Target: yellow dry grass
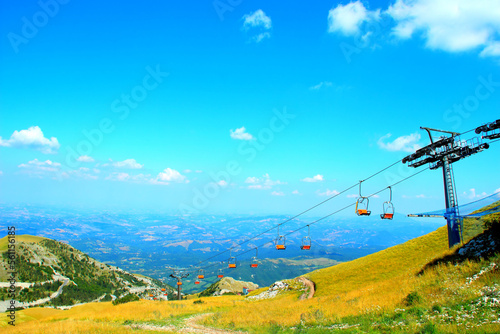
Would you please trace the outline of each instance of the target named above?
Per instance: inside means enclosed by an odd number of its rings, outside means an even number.
[[[222,297],[201,298],[203,304],[195,304],[190,300],[164,302],[144,300],[113,306],[111,302],[91,303],[74,307],[69,310],[34,308],[16,312],[16,327],[7,324],[8,319],[1,319],[0,326],[2,333],[72,333],[93,332],[120,333],[129,331],[128,327],[123,324],[127,322],[138,323],[157,322],[164,323],[181,316],[209,312],[217,312],[222,311],[243,301],[243,297],[237,296],[226,296]]]
[[[24,243],[32,242],[36,243],[47,238],[35,236],[29,235],[16,235],[15,237],[16,243],[21,242],[26,242]],[[7,251],[8,240],[8,236],[6,236],[0,239],[0,253],[3,252]]]
[[[163,302],[142,300],[137,302],[114,306],[110,302],[88,304],[65,311],[35,308],[18,312],[16,327],[7,326],[4,320],[0,324],[4,333],[127,333],[133,330],[126,326],[127,323],[143,323],[178,324],[180,317],[203,313],[212,313],[204,321],[206,325],[231,329],[240,329],[258,332],[272,324],[283,326],[295,326],[302,322],[306,324],[328,324],[347,316],[353,316],[382,311],[391,311],[400,306],[402,301],[410,292],[417,291],[424,295],[436,295],[432,303],[446,303],[447,298],[456,298],[456,287],[463,285],[464,277],[478,271],[480,264],[466,261],[462,265],[440,264],[420,275],[416,275],[425,265],[435,259],[450,254],[454,251],[447,248],[447,228],[443,227],[432,233],[357,260],[312,272],[305,276],[316,283],[317,292],[314,299],[298,301],[299,292],[295,291],[289,292],[272,299],[257,301],[238,296],[230,296],[201,298],[203,303],[194,304],[192,300]],[[473,226],[474,232],[469,232],[467,239],[478,233],[477,226]],[[463,289],[464,298],[473,292]],[[133,333],[142,333],[141,329],[134,329]]]

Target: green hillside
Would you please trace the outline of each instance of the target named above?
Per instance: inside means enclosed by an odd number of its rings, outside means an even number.
[[[15,254],[7,253],[8,236],[0,239],[0,246],[3,250],[0,262],[0,282],[6,282],[10,276],[9,257],[15,256],[16,281],[24,284],[16,289],[16,300],[23,302],[34,302],[48,297],[55,292],[64,284],[60,295],[50,300],[45,304],[56,306],[67,306],[79,303],[89,302],[97,299],[110,300],[124,296],[133,290],[135,294],[145,297],[151,294],[162,297],[161,288],[168,289],[171,294],[173,289],[158,281],[130,274],[118,268],[101,263],[69,245],[49,239],[27,235],[16,235],[15,244]],[[0,293],[0,300],[6,300],[10,299],[7,288],[1,288]],[[33,286],[28,286],[31,282]]]

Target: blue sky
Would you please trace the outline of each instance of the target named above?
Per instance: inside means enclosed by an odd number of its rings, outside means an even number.
[[[212,1],[178,2],[152,1],[114,4],[91,1],[5,1],[0,12],[1,47],[0,60],[0,202],[19,204],[46,204],[162,211],[172,213],[297,213],[391,164],[430,142],[421,126],[463,132],[500,117],[500,1],[318,1],[314,3],[266,1]],[[498,190],[498,143],[491,148],[454,165],[459,199],[463,203]],[[444,205],[441,172],[427,171],[394,188],[394,203],[401,213],[437,209]],[[416,171],[400,164],[363,184],[363,190],[371,194]],[[312,213],[320,216],[353,201],[356,188]],[[372,204],[381,206],[385,193]]]

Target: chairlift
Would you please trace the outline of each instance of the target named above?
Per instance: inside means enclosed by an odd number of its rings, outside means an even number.
[[[224,277],[223,272],[223,271],[224,270],[220,269],[219,268],[217,277],[219,278],[223,278]]]
[[[257,268],[258,266],[257,259],[258,261],[258,249],[256,246],[255,251],[256,249],[256,254],[253,258],[252,256],[250,267],[253,268]]]
[[[308,229],[308,235],[302,238],[302,242],[301,247],[300,245],[301,250],[310,250],[311,248],[310,228],[310,225],[307,225]]]
[[[231,256],[231,250],[230,252],[230,256],[228,260],[228,268],[234,269],[235,267],[236,269],[236,258],[233,256]]]
[[[200,269],[198,273],[198,279],[204,279],[205,275],[204,277],[204,270],[202,269]]]
[[[163,292],[167,290],[164,288],[161,289],[162,293]]]
[[[286,238],[284,235],[280,235],[279,232],[279,226],[281,225],[278,225],[278,234],[276,239],[275,240],[275,246],[277,250],[285,250],[286,248]]]
[[[387,219],[392,220],[394,215],[394,207],[392,203],[392,189],[390,185],[389,187],[390,193],[390,197],[389,201],[384,202],[383,205],[383,213],[380,215],[381,219]]]
[[[372,212],[368,210],[369,204],[369,198],[361,195],[361,183],[364,181],[360,181],[359,186],[359,197],[356,202],[355,209],[355,211],[358,216],[369,216]]]
[[[177,284],[179,286],[183,285],[182,284],[182,282],[178,281]]]

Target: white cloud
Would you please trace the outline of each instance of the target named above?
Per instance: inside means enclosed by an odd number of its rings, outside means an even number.
[[[268,173],[264,174],[262,178],[253,177],[249,177],[248,176],[244,183],[248,183],[251,184],[247,187],[250,189],[269,189],[276,185],[282,185],[287,183],[283,182],[282,182],[278,180],[272,180],[269,175]]]
[[[359,35],[361,26],[364,22],[368,22],[374,20],[379,20],[380,16],[380,10],[373,11],[367,10],[361,1],[355,1],[345,5],[340,4],[335,8],[330,10],[328,16],[328,32],[332,33],[339,32],[348,36]]]
[[[473,199],[480,198],[487,196],[487,193],[485,192],[483,192],[479,194],[476,193],[476,189],[475,188],[471,188],[469,191],[469,193],[465,192],[462,194],[465,196],[469,198],[469,199]]]
[[[9,147],[29,148],[37,150],[45,154],[56,154],[60,146],[60,145],[56,137],[52,137],[49,139],[44,137],[44,135],[39,126],[33,126],[25,130],[14,131],[9,140],[3,140],[0,136],[0,146]]]
[[[270,38],[271,36],[269,32],[263,32],[253,37],[252,40],[258,43],[267,38]]]
[[[423,194],[419,194],[421,195],[416,195],[416,198],[425,198],[427,197]]]
[[[78,156],[77,161],[82,162],[93,162],[95,161],[92,157],[84,155],[79,157]]]
[[[88,180],[94,180],[98,179],[98,176],[90,173],[90,169],[85,167],[81,167],[77,170],[72,170],[64,173],[67,177],[72,176],[85,179]],[[93,171],[95,170],[94,168]]]
[[[323,81],[316,85],[310,87],[309,89],[312,90],[318,90],[322,88],[323,86],[326,87],[330,87],[334,84],[331,82],[327,81]]]
[[[360,196],[357,194],[349,194],[345,197],[350,198],[357,198]]]
[[[112,162],[111,165],[117,168],[132,169],[140,169],[144,166],[140,164],[134,159],[127,159],[123,161],[120,161]]]
[[[498,42],[500,27],[500,5],[499,1],[485,0],[398,0],[385,12],[396,21],[396,25],[393,29],[393,34],[399,39],[409,39],[417,32],[421,32],[427,47],[452,52],[466,51],[481,47],[482,49],[481,56],[498,56],[500,52]]]
[[[155,181],[166,182],[189,183],[187,182],[189,182],[185,176],[181,174],[176,170],[169,168],[167,168],[163,170],[165,171],[159,173]]]
[[[317,174],[319,175],[316,175],[311,178],[312,177],[307,177],[301,180],[301,181],[306,182],[311,182],[309,183],[315,182],[319,182],[324,180],[324,179],[323,175]]]
[[[291,194],[296,195],[301,195],[301,193],[297,190],[295,190],[291,192],[293,193]]]
[[[50,160],[42,161],[37,160],[39,159],[34,159],[25,164],[18,165],[18,167],[21,171],[21,173],[26,174],[32,177],[36,177],[40,178],[49,176],[50,177],[61,176],[60,171],[61,173],[61,164],[57,162],[54,162]]]
[[[225,180],[221,180],[217,182],[218,185],[222,187],[226,187],[228,184]]]
[[[281,191],[274,191],[270,193],[272,194],[270,195],[275,196],[284,196],[285,194]]]
[[[271,37],[270,31],[272,27],[272,21],[260,8],[258,10],[252,13],[243,16],[243,29],[247,31],[251,31],[256,33],[252,38],[251,36],[250,41],[257,43],[259,43],[263,40]]]
[[[484,57],[491,56],[500,56],[500,42],[492,42],[481,51],[480,56]]]
[[[245,127],[240,127],[242,128],[238,128],[235,130],[230,129],[230,134],[231,138],[239,140],[253,140],[254,138],[252,135],[247,132]]]
[[[3,171],[0,171],[0,175],[3,175]]]
[[[318,192],[318,195],[323,196],[330,196],[328,197],[332,196],[337,195],[340,193],[336,190],[330,190],[328,189],[324,192]]]
[[[396,151],[413,152],[417,150],[422,147],[418,143],[421,137],[418,133],[411,134],[407,136],[401,136],[397,138],[391,142],[385,142],[385,140],[393,136],[389,133],[380,138],[377,143],[380,148],[390,151]]]
[[[272,28],[272,22],[270,18],[260,9],[250,14],[247,14],[243,16],[244,21],[243,26],[246,29],[259,27],[268,30]]]
[[[106,177],[107,180],[118,181],[127,181],[130,179],[130,175],[128,173],[120,172],[115,172]]]
[[[246,178],[245,183],[247,183],[256,184],[260,182],[260,179],[256,177],[247,177],[247,180]]]
[[[49,160],[44,161],[40,161],[37,159],[33,159],[35,160],[30,161],[26,164],[22,164],[18,165],[19,168],[23,168],[27,169],[31,168],[40,170],[49,171],[56,171],[60,169],[61,164],[56,162],[53,162]]]

